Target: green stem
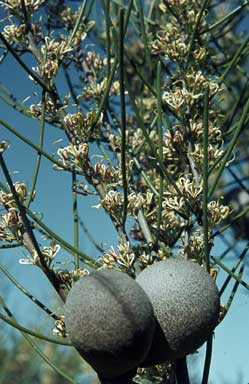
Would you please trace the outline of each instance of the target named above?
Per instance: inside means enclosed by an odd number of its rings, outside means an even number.
[[[249,38],[247,38],[241,45],[236,52],[233,57],[229,64],[218,81],[219,86],[221,84],[222,84],[227,76],[238,60],[241,57],[242,53],[248,44],[249,40]]]
[[[24,332],[24,333],[35,337],[40,339],[44,341],[50,342],[56,344],[68,346],[72,346],[73,345],[69,342],[61,340],[58,340],[39,333],[40,332],[34,331],[33,331],[20,325],[16,320],[13,320],[5,316],[1,313],[0,314],[0,319],[12,326],[20,331]]]
[[[228,19],[233,17],[239,12],[247,5],[248,5],[249,1],[245,1],[244,4],[241,5],[236,8],[223,17],[213,24],[208,27],[208,28],[203,30],[200,34],[204,34],[211,31],[216,28]]]
[[[108,78],[106,88],[98,106],[98,111],[90,129],[91,132],[94,128],[99,119],[104,108],[108,100],[110,88],[113,80],[118,62],[119,59],[117,54],[114,60],[110,74]],[[124,20],[124,25],[123,29],[125,34],[127,29],[130,15],[133,4],[133,0],[130,0],[128,4],[127,9]],[[103,0],[103,2],[105,8],[105,4]]]
[[[247,245],[239,257],[236,261],[232,269],[231,270],[232,273],[235,273],[240,264],[243,260],[247,253],[249,248],[249,244],[247,244]],[[219,295],[222,296],[226,288],[230,282],[232,278],[232,276],[231,275],[227,276],[227,277],[219,291]]]
[[[34,221],[36,223],[53,239],[57,241],[59,245],[60,245],[65,249],[71,253],[78,253],[79,255],[85,263],[93,267],[93,268],[97,268],[99,265],[100,267],[99,263],[85,253],[79,250],[78,250],[73,246],[67,242],[57,234],[49,227],[38,218],[32,211],[27,208],[25,208],[27,213]],[[2,183],[0,181],[0,188],[7,193],[10,193],[8,188]]]
[[[210,199],[214,192],[222,174],[225,167],[226,167],[227,163],[229,160],[235,145],[236,145],[237,141],[242,130],[244,126],[244,124],[248,116],[249,106],[249,99],[248,99],[244,108],[239,122],[232,138],[227,148],[226,147],[226,152],[223,158],[222,162],[215,179],[211,188],[209,192],[208,197]]]
[[[135,113],[137,120],[145,138],[145,139],[149,146],[152,154],[155,158],[157,160],[158,166],[163,175],[167,178],[170,183],[174,188],[178,195],[184,197],[182,193],[176,184],[174,179],[167,170],[159,157],[155,147],[144,124],[144,122],[141,116],[134,98],[129,84],[127,80],[126,83],[126,88],[127,88],[131,104]],[[186,202],[189,206],[190,204],[186,201]],[[191,206],[188,207],[192,209]]]
[[[86,6],[87,1],[85,0],[83,0],[80,10],[80,12],[78,18],[76,22],[73,30],[68,42],[68,47],[71,47],[72,42],[78,30],[83,18]]]
[[[39,151],[37,154],[34,172],[30,189],[29,196],[26,203],[26,205],[28,208],[33,200],[36,184],[40,167],[41,159],[41,154]],[[41,113],[40,130],[40,134],[38,146],[41,148],[43,147],[44,134],[45,122],[45,111],[46,107],[45,102],[46,93],[44,92],[43,91],[42,98],[42,109]]]
[[[4,36],[0,31],[0,38],[16,60],[26,72],[30,75],[32,79],[40,85],[44,91],[51,92],[51,91],[45,83],[32,71],[18,55],[12,47],[5,38]]]
[[[118,5],[122,7],[126,10],[130,9],[129,8],[129,6],[124,5],[123,2],[122,2],[118,0],[112,0],[112,2],[117,4]],[[144,19],[147,23],[152,25],[156,25],[157,23],[148,17],[145,16]],[[137,12],[134,10],[132,10],[131,13],[134,17],[135,16],[137,15]]]
[[[151,53],[150,53],[148,41],[148,35],[145,28],[145,19],[143,9],[142,1],[140,0],[135,0],[135,5],[138,11],[139,18],[140,24],[140,28],[142,39],[144,46],[145,53],[145,57],[149,70],[148,77],[150,77],[150,75],[152,67]]]
[[[63,301],[66,299],[61,289],[60,284],[54,272],[55,271],[50,270],[47,264],[43,254],[41,251],[28,219],[26,215],[25,207],[21,203],[18,195],[16,191],[9,173],[5,162],[1,153],[0,154],[0,164],[2,168],[3,172],[12,194],[16,205],[20,213],[20,217],[21,217],[25,232],[26,232],[29,239],[31,243],[32,248],[31,252],[36,252],[39,259],[40,266],[42,270],[48,279]]]
[[[212,258],[215,262],[218,265],[227,273],[240,284],[247,289],[249,289],[249,284],[248,284],[233,272],[223,263],[217,258],[213,256],[212,257]]]
[[[31,337],[29,336],[24,332],[20,330],[20,331],[22,335],[31,346],[35,352],[39,354],[42,359],[53,369],[61,376],[66,380],[71,383],[74,384],[80,384],[72,379],[65,373],[62,371],[43,353],[33,341]],[[7,307],[2,298],[0,296],[0,303],[3,307],[8,316],[15,321],[15,319],[11,312]]]
[[[128,198],[128,188],[126,172],[126,106],[125,97],[124,74],[124,40],[125,36],[124,25],[124,10],[120,8],[119,23],[119,70],[120,92],[120,102],[121,124],[121,168],[122,176],[123,196],[124,200],[123,209],[122,223],[124,234],[125,232],[125,225],[127,216]]]
[[[209,86],[205,87],[204,100],[204,117],[203,115],[204,123],[203,146],[203,226],[204,246],[205,262],[207,271],[210,272],[209,249],[208,223],[208,145],[209,123],[209,114],[208,110],[209,98]]]
[[[109,21],[109,17],[106,16],[106,11],[105,13],[105,21],[106,39],[106,46],[107,64],[107,76],[109,79],[111,67],[111,26]],[[107,14],[110,14],[110,0],[106,0],[106,8]]]
[[[214,238],[218,235],[219,235],[223,232],[231,227],[231,223],[232,224],[244,216],[249,212],[249,206],[245,207],[240,213],[231,219],[230,222],[219,229],[214,233],[212,234],[212,238]]]
[[[15,279],[5,267],[1,264],[0,263],[0,268],[1,270],[10,281],[24,294],[51,317],[56,320],[58,320],[61,318],[58,316],[46,306],[36,298],[25,288]]]
[[[237,281],[235,281],[233,288],[230,295],[228,299],[225,307],[226,311],[226,313],[228,312],[230,308],[237,291],[239,286],[239,282]],[[241,279],[242,279],[244,270],[245,269],[245,265],[242,265],[239,271],[238,277]]]
[[[87,237],[89,240],[99,252],[103,253],[104,252],[104,248],[98,243],[96,242],[91,233],[88,229],[85,224],[82,220],[83,219],[79,218],[79,224]]]
[[[0,87],[4,93],[0,94],[0,98],[9,106],[14,109],[26,116],[31,117],[32,117],[32,113],[31,112],[23,103],[19,102],[15,96],[11,95],[11,94],[1,82],[0,83]]]
[[[77,250],[76,254],[75,252],[74,255],[74,259],[75,269],[77,270],[79,267],[79,255],[78,251],[79,247],[79,228],[78,213],[77,198],[77,194],[76,190],[77,186],[77,182],[75,173],[72,173],[72,183],[73,207],[73,212],[74,232],[74,246]]]
[[[152,182],[150,178],[148,176],[146,172],[142,170],[142,168],[137,158],[132,154],[134,162],[134,163],[137,168],[141,173],[142,177],[144,180],[146,184],[157,197],[159,197],[159,194]]]
[[[194,29],[194,30],[191,37],[190,44],[187,56],[186,63],[186,71],[187,71],[189,66],[191,54],[194,47],[195,40],[197,35],[199,26],[204,12],[207,5],[210,0],[204,0],[204,1],[198,15]]]
[[[10,125],[6,122],[4,120],[0,119],[0,124],[4,126],[6,128],[16,136],[39,153],[41,154],[47,159],[51,162],[58,166],[60,168],[70,172],[74,171],[72,168],[65,166],[62,162],[57,160],[46,152],[41,148],[30,140],[20,133]]]
[[[157,69],[157,115],[158,136],[159,144],[158,152],[160,160],[163,164],[163,137],[162,116],[162,109],[161,88],[161,62],[159,61],[158,60]],[[160,229],[162,217],[162,209],[163,197],[164,181],[162,172],[160,172],[159,193],[159,197],[157,215],[157,222],[156,243],[157,246],[159,238],[160,233]]]
[[[95,268],[99,265],[98,264],[97,261],[96,261],[85,253],[79,250],[67,242],[56,233],[49,228],[46,224],[39,219],[37,217],[34,213],[28,210],[29,211],[27,211],[30,217],[44,230],[54,239],[65,249],[74,254],[75,253],[82,257],[83,261],[87,264]]]

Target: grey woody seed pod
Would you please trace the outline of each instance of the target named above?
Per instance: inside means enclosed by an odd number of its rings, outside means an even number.
[[[115,270],[99,270],[77,281],[69,292],[65,305],[65,324],[72,343],[85,360],[92,366],[99,376],[105,379],[112,379],[121,376],[127,372],[132,371],[146,356],[150,348],[154,332],[155,324],[155,319],[152,306],[146,294],[137,282],[126,274]]]
[[[218,322],[220,303],[218,291],[213,280],[206,270],[197,264],[188,260],[171,258],[167,260],[158,262],[148,267],[139,274],[136,280],[146,292],[152,304],[157,322],[152,346],[142,366],[148,366],[158,364],[165,361],[174,360],[193,352],[203,344],[212,333]]]

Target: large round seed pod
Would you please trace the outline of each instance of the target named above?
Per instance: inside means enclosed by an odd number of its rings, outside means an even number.
[[[148,366],[161,363],[165,361],[178,359],[194,351],[203,344],[212,333],[218,322],[220,303],[218,291],[216,286],[213,280],[203,267],[191,261],[178,258],[176,259],[172,258],[167,260],[156,263],[148,267],[139,274],[136,280],[146,292],[152,304],[157,322],[153,340],[151,348],[142,366]]]
[[[155,327],[155,319],[152,306],[146,294],[137,282],[126,274],[115,270],[99,270],[77,281],[69,292],[64,308],[66,328],[72,343],[81,355],[93,368],[102,379],[112,379],[121,376],[127,372],[132,371],[146,356],[151,345]]]

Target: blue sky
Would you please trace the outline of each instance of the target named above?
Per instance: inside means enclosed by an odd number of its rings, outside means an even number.
[[[240,287],[229,313],[224,320],[218,327],[215,333],[213,358],[211,367],[210,384],[248,384],[249,380],[248,348],[249,344],[249,295],[245,288]],[[36,211],[41,212],[44,222],[50,225],[52,229],[69,242],[73,243],[71,175],[53,170],[47,160],[43,158],[36,190],[37,196],[31,208]],[[38,298],[55,310],[59,310],[60,306],[54,294],[52,294],[46,279],[38,269],[31,266],[18,264],[18,260],[26,256],[19,248],[9,251],[0,250],[2,263],[9,268],[16,278]],[[29,148],[13,135],[8,132],[4,127],[0,126],[0,140],[6,140],[10,143],[10,147],[5,154],[6,161],[14,181],[25,181],[29,187],[34,168],[36,155],[33,149]],[[97,210],[91,207],[99,202],[96,198],[87,198],[81,197],[79,201],[79,211],[85,224],[98,242],[108,245],[115,245],[117,241],[117,235],[109,219],[102,210]],[[35,325],[41,317],[41,313],[33,304],[20,294],[16,288],[11,288],[7,280],[1,274],[0,289],[17,318],[24,326]],[[9,55],[1,66],[0,79],[8,88],[21,101],[38,89],[28,78],[26,74],[13,60]],[[0,100],[0,118],[6,121],[37,144],[39,135],[39,122],[33,119],[25,118],[17,112],[14,112]],[[45,131],[45,150],[50,153],[56,151],[62,143],[56,141],[62,139],[66,143],[63,132],[47,125]],[[195,360],[194,369],[190,369],[190,373],[193,378],[193,383],[200,383],[198,376],[201,372],[204,362],[204,349],[202,348],[196,356],[188,358]],[[98,252],[81,230],[80,235],[80,248],[93,257],[98,256]],[[220,240],[216,240],[212,253],[217,257],[224,250],[224,243]],[[61,250],[58,259],[73,259],[70,255],[65,256],[65,251]],[[222,271],[218,277],[218,284],[220,287],[226,276]],[[249,281],[248,268],[243,276],[244,280]],[[226,262],[229,267],[233,265],[234,260],[231,258]],[[51,321],[47,318],[42,317],[46,324],[52,325]],[[0,178],[3,182],[2,172]],[[31,101],[26,101],[28,106]],[[72,267],[69,263],[68,268]],[[227,298],[226,294],[223,301]]]

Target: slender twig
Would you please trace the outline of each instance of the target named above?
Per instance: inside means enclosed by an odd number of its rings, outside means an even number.
[[[46,306],[35,297],[25,288],[18,282],[2,264],[0,264],[0,268],[1,270],[10,281],[24,294],[31,300],[40,308],[44,311],[52,318],[55,320],[59,320],[61,318],[58,316]]]
[[[98,107],[98,111],[90,129],[92,131],[96,125],[106,104],[108,100],[110,88],[114,77],[118,62],[118,57],[117,54],[112,65],[112,69],[111,70],[110,75],[108,78],[105,90]],[[128,23],[133,4],[133,0],[130,0],[128,4],[126,13],[124,19],[124,25],[123,29],[125,35],[128,25]],[[105,6],[104,0],[103,2],[104,6]],[[110,22],[111,24],[111,19]]]
[[[244,108],[240,119],[236,129],[232,138],[227,148],[226,147],[226,152],[224,156],[221,164],[215,179],[211,188],[208,195],[209,199],[210,199],[213,194],[222,174],[224,169],[228,162],[232,153],[233,149],[236,144],[240,134],[244,126],[244,124],[248,116],[249,106],[249,99],[248,99]]]
[[[147,174],[142,168],[137,158],[131,153],[131,154],[133,157],[134,163],[137,168],[141,173],[141,175],[146,184],[157,197],[159,197],[159,194],[150,178]]]
[[[228,19],[231,18],[232,18],[239,12],[247,5],[248,5],[249,1],[248,0],[243,3],[243,4],[239,6],[217,21],[209,26],[209,27],[200,32],[200,34],[204,34],[211,31],[212,30],[216,28]]]
[[[162,62],[158,61],[157,70],[157,109],[158,117],[157,115],[158,137],[159,143],[158,154],[161,162],[163,162],[163,137],[162,116],[162,112],[161,91],[161,63]],[[160,172],[159,191],[159,197],[157,215],[157,225],[156,240],[156,244],[157,246],[160,234],[160,229],[162,217],[162,208],[163,198],[164,180],[162,172]]]
[[[204,366],[202,381],[202,384],[208,384],[208,380],[209,376],[211,362],[212,352],[213,336],[211,335],[207,341],[206,344],[206,354]]]
[[[128,55],[125,51],[126,57],[127,59],[135,71],[138,76],[142,81],[143,83],[150,91],[156,98],[157,96],[157,91],[154,87],[148,80],[148,79],[144,73],[140,70],[134,62]],[[174,110],[170,106],[165,104],[166,103],[162,103],[162,108],[164,112],[168,127],[170,127],[171,126],[170,121],[168,116],[168,112],[170,112],[176,119],[180,121],[182,120],[180,116],[177,116]]]
[[[238,281],[235,281],[235,282],[230,295],[225,306],[226,313],[228,312],[234,299],[239,286],[240,285]],[[238,277],[241,279],[242,279],[244,270],[245,269],[245,265],[242,265],[239,271]]]
[[[148,76],[150,79],[150,75],[152,67],[151,53],[150,52],[148,42],[148,37],[145,26],[145,17],[144,15],[142,1],[140,0],[135,0],[135,5],[137,9],[139,18],[140,26],[139,30],[141,34],[142,39],[144,46],[145,53],[145,57],[148,67],[149,71]]]
[[[79,28],[81,23],[84,16],[84,14],[86,6],[87,0],[84,0],[81,5],[79,15],[74,27],[74,28],[69,39],[68,43],[68,47],[71,47],[72,42]]]
[[[106,12],[105,14],[105,21],[106,39],[106,48],[107,66],[107,75],[108,79],[110,75],[111,63],[111,26],[109,20],[110,19],[106,16]],[[106,0],[106,8],[107,14],[110,14],[110,0]]]
[[[229,167],[227,169],[228,171],[235,181],[236,184],[241,187],[241,189],[247,192],[248,193],[249,193],[249,189],[237,175],[232,169],[233,168]]]
[[[77,99],[77,95],[74,89],[69,72],[66,65],[63,65],[63,69],[65,77],[68,87],[73,99],[76,106],[80,109],[79,100]]]
[[[208,218],[208,144],[209,122],[209,114],[208,110],[209,98],[209,86],[205,87],[204,100],[204,114],[203,121],[204,119],[203,150],[203,226],[204,246],[205,262],[207,271],[210,272],[209,251]]]
[[[194,47],[195,40],[198,33],[198,29],[200,25],[200,23],[207,5],[210,0],[204,0],[201,8],[198,15],[191,38],[188,52],[186,62],[186,72],[187,70],[189,65],[192,52],[192,51]]]
[[[123,208],[122,225],[125,233],[125,226],[127,214],[128,200],[128,190],[126,164],[126,108],[125,97],[124,74],[124,40],[125,36],[124,29],[124,10],[120,8],[119,23],[119,71],[120,93],[120,102],[121,124],[121,169],[122,175],[123,197],[124,199]]]
[[[65,166],[62,162],[57,160],[46,152],[45,150],[38,145],[34,143],[26,137],[19,132],[9,124],[3,120],[1,118],[0,120],[0,124],[2,125],[20,139],[39,153],[41,154],[48,160],[54,164],[61,169],[63,169],[67,171],[72,172],[72,171],[77,172],[77,171],[72,168]],[[83,172],[79,171],[80,175],[81,174]]]
[[[175,371],[177,382],[177,384],[190,384],[188,373],[186,358],[187,357],[182,357],[184,358],[178,359],[176,361],[175,367]]]
[[[30,189],[29,196],[26,203],[26,205],[28,208],[33,200],[36,184],[40,167],[41,159],[41,154],[39,151],[37,154],[34,172]],[[41,113],[40,130],[40,134],[38,146],[41,148],[43,147],[44,132],[45,124],[45,111],[46,107],[45,102],[46,94],[47,93],[43,92],[42,97],[42,108]]]
[[[247,46],[249,42],[249,37],[244,41],[242,43],[235,53],[232,59],[220,78],[219,77],[218,83],[219,85],[223,83],[229,73],[237,63],[238,59],[241,59],[243,52]]]
[[[204,99],[204,112],[203,121],[204,125],[203,140],[203,225],[204,247],[204,251],[206,268],[209,273],[210,271],[209,243],[208,213],[208,150],[209,120],[209,88],[208,84],[205,88]],[[203,374],[202,384],[207,384],[210,369],[212,353],[212,335],[207,341],[206,353]]]
[[[138,212],[137,217],[139,224],[148,245],[152,247],[154,244],[154,240],[147,222],[143,213],[143,212],[141,208]]]
[[[12,243],[10,244],[4,244],[0,246],[0,249],[5,249],[16,248],[21,246],[21,244],[16,243]]]
[[[62,339],[57,339],[49,337],[40,333],[36,331],[33,331],[27,328],[22,326],[16,321],[3,315],[4,314],[0,313],[0,319],[12,326],[12,327],[17,329],[20,331],[24,332],[24,333],[35,337],[40,339],[44,341],[50,342],[56,344],[68,346],[72,346],[73,345],[69,342],[65,341]]]
[[[82,229],[88,238],[89,240],[99,252],[103,253],[104,252],[104,248],[98,243],[95,240],[91,234],[91,233],[86,226],[82,219],[79,216],[78,220],[79,218],[79,224]]]
[[[74,254],[77,253],[81,257],[84,262],[85,263],[95,268],[98,266],[98,262],[96,261],[85,253],[79,250],[66,241],[62,238],[49,227],[41,220],[31,211],[27,209],[27,212],[32,219],[55,240],[65,249],[70,252]]]
[[[16,110],[26,116],[32,118],[32,114],[29,108],[28,108],[22,103],[16,97],[10,93],[6,87],[0,82],[0,87],[2,90],[4,92],[0,94],[0,98],[9,106],[13,109]]]
[[[231,270],[223,263],[217,258],[215,256],[211,256],[215,263],[219,266],[234,279],[240,283],[238,284],[240,284],[247,289],[249,289],[249,284],[247,283],[243,280]]]
[[[127,80],[126,81],[126,88],[127,88],[131,104],[135,113],[136,117],[141,129],[142,129],[144,137],[150,148],[153,156],[154,156],[157,161],[159,169],[160,169],[163,174],[168,180],[175,190],[179,196],[183,196],[182,192],[180,190],[176,184],[174,179],[170,173],[168,172],[163,163],[159,157],[155,147],[152,141],[146,128],[143,120],[136,104],[136,102],[132,94],[132,92],[129,84]],[[191,204],[186,201],[186,204],[190,205]]]
[[[5,38],[3,34],[0,31],[0,38],[11,53],[24,70],[30,75],[33,80],[39,84],[42,88],[44,90],[51,93],[51,89],[33,72],[18,55],[14,49],[8,42]]]
[[[57,278],[55,273],[48,266],[45,259],[43,254],[41,251],[28,219],[26,215],[26,212],[24,207],[21,203],[18,196],[9,173],[5,162],[1,153],[0,154],[0,164],[2,168],[3,172],[12,194],[15,201],[15,203],[19,210],[22,223],[24,231],[24,235],[27,234],[27,242],[31,244],[31,249],[29,249],[32,255],[37,254],[41,268],[57,292],[63,301],[65,300],[65,292],[61,288],[59,281]]]
[[[219,235],[226,230],[231,228],[231,225],[237,221],[245,216],[249,211],[249,206],[247,206],[238,214],[231,219],[228,224],[225,225],[220,228],[213,233],[211,237],[214,238]]]
[[[29,21],[28,14],[26,8],[25,1],[23,0],[19,1],[21,2],[21,5],[23,13],[23,17],[27,32],[29,30],[31,30],[31,26]]]
[[[112,0],[112,2],[117,4],[117,5],[121,6],[127,10],[129,9],[129,6],[126,5],[122,2],[118,0]],[[156,25],[156,22],[154,21],[150,18],[145,16],[144,18],[147,23],[152,25]],[[135,10],[131,10],[131,14],[134,16],[137,16],[137,11]]]
[[[53,369],[61,376],[66,380],[73,384],[79,384],[79,383],[75,381],[54,364],[38,347],[33,341],[31,337],[27,334],[20,330],[20,331],[22,335],[31,346],[35,352],[39,354],[42,359]],[[10,319],[15,321],[15,319],[13,315],[9,309],[4,302],[1,296],[0,299],[0,305],[2,305],[5,311],[9,317]]]
[[[77,185],[77,181],[75,173],[72,173],[72,188],[73,208],[73,212],[74,232],[74,246],[78,251],[79,245],[79,230],[78,211],[77,193],[76,191]],[[77,270],[79,267],[79,253],[77,252],[75,253],[74,254],[74,259],[75,269]]]
[[[236,261],[232,269],[231,270],[232,273],[235,273],[237,269],[243,260],[247,253],[249,248],[249,244],[247,244],[247,245],[239,257]],[[219,290],[219,294],[221,297],[225,290],[232,278],[232,277],[230,274],[225,280],[222,286]],[[240,277],[239,274],[238,276]]]

